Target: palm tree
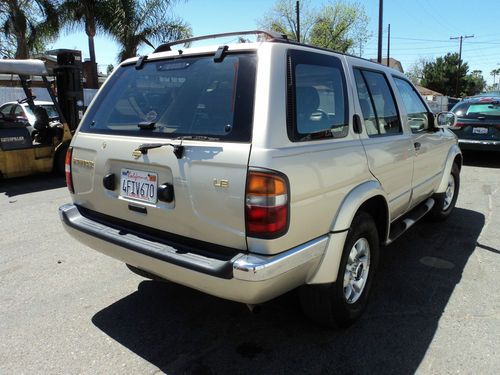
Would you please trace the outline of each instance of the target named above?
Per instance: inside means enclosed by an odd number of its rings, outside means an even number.
[[[15,48],[14,57],[18,59],[26,59],[35,52],[39,52],[43,49],[44,43],[50,40],[56,36],[59,30],[59,24],[54,0],[2,0],[0,3],[0,17],[1,27],[6,41],[8,42]],[[6,50],[3,54],[10,54]]]
[[[139,47],[145,43],[154,49],[153,43],[159,43],[171,40],[175,40],[191,36],[191,29],[188,24],[180,19],[168,16],[173,1],[169,0],[114,0],[116,5],[113,20],[108,26],[108,29],[113,38],[119,43],[121,49],[118,55],[118,60],[123,61],[128,58],[137,56]]]
[[[112,2],[108,0],[64,0],[59,7],[59,13],[61,18],[61,22],[67,29],[71,30],[83,28],[88,38],[89,50],[90,59],[92,63],[92,79],[93,77],[92,87],[97,88],[98,84],[97,67],[94,42],[94,38],[98,30],[105,31],[113,18],[114,14],[114,10],[112,6]]]
[[[500,68],[496,68],[498,69],[494,69],[490,72],[490,75],[494,76],[493,77],[493,87],[495,87],[495,79],[497,75],[500,75]]]

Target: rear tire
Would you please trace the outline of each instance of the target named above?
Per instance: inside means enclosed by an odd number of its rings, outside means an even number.
[[[428,214],[428,219],[432,221],[442,221],[446,220],[453,210],[455,206],[458,196],[460,184],[460,171],[458,166],[455,162],[452,167],[451,172],[448,178],[448,183],[446,192],[441,194],[434,195],[435,203],[433,207]]]
[[[305,285],[300,288],[299,293],[301,305],[305,314],[318,324],[332,328],[347,327],[353,324],[361,315],[367,303],[374,275],[378,264],[379,252],[379,238],[377,228],[371,215],[360,211],[354,218],[345,242],[338,273],[337,280],[333,283],[318,285]]]

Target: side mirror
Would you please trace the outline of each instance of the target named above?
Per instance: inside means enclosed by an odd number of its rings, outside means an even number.
[[[457,116],[452,112],[439,112],[435,117],[435,126],[438,128],[454,128],[457,122]]]

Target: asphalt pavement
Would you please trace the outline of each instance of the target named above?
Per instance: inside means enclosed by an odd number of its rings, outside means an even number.
[[[350,329],[339,331],[325,330],[308,321],[300,311],[295,291],[263,305],[259,313],[253,314],[243,305],[209,296],[175,284],[149,281],[133,274],[121,263],[91,250],[73,240],[63,231],[56,208],[70,200],[63,179],[48,175],[17,179],[0,182],[0,374],[155,374],[337,374],[500,374],[500,154],[468,153],[461,174],[461,190],[455,211],[445,223],[420,222],[390,246],[384,249],[370,304],[361,320]]]

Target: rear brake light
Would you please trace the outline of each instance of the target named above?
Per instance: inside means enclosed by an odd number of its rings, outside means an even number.
[[[464,127],[465,125],[465,123],[458,122],[452,127],[449,128],[453,130],[458,130]]]
[[[275,172],[259,171],[251,171],[248,173],[246,193],[246,228],[247,236],[261,238],[276,238],[285,234],[288,229],[289,221],[289,192],[288,183],[285,176]]]
[[[75,193],[74,192],[73,182],[72,177],[71,169],[72,153],[73,150],[72,147],[68,147],[65,160],[65,170],[66,184],[71,194]]]

